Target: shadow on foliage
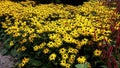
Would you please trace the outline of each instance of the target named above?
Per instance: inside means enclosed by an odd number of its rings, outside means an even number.
[[[66,4],[76,6],[81,5],[85,2],[90,1],[88,0],[32,0],[37,4],[47,4],[51,3],[60,4]],[[10,0],[13,1],[18,2],[25,1],[27,0]]]

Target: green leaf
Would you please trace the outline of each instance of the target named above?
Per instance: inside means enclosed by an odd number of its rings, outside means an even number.
[[[7,54],[8,50],[6,49],[2,49],[1,51],[3,55]]]
[[[8,43],[11,39],[12,38],[7,38],[3,43],[4,45],[8,44]]]
[[[17,51],[14,49],[11,50],[11,55],[15,57],[16,56],[18,55]]]
[[[30,59],[30,64],[33,66],[41,66],[42,64],[42,62],[38,60],[32,59]]]
[[[103,64],[105,63],[101,60],[97,60],[99,61],[95,61],[95,65],[100,64],[98,63],[103,63]]]
[[[9,45],[9,41],[10,41],[12,37],[11,38],[7,38],[3,43],[3,44],[6,49],[10,49],[12,47],[10,46]]]
[[[109,68],[105,65],[103,65],[99,67],[105,68]]]
[[[83,64],[78,64],[74,66],[77,68],[88,68],[88,64],[90,63],[87,62]]]
[[[0,40],[5,40],[5,39],[7,35],[3,33],[1,34],[0,35]]]
[[[40,51],[36,52],[36,55],[39,56],[40,56],[40,55],[42,52],[43,51]]]
[[[40,67],[43,68],[47,68],[47,66],[43,65],[45,66]]]
[[[74,66],[77,68],[84,68],[84,64],[78,64]]]
[[[41,68],[53,68],[52,64],[50,63],[52,62],[50,62],[42,64]]]

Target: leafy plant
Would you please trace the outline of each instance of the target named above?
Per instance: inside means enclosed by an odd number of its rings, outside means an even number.
[[[76,64],[75,67],[78,68],[90,68],[90,64],[87,62],[83,64]]]

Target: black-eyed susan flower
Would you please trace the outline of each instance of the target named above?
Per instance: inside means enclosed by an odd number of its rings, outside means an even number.
[[[52,53],[49,57],[50,62],[51,60],[55,60],[57,55],[54,53]]]
[[[66,53],[66,49],[65,48],[61,48],[60,50],[59,48],[59,53],[62,54]]]
[[[71,68],[71,64],[67,63],[65,64],[65,68]]]
[[[78,63],[85,63],[86,61],[86,60],[85,56],[81,56],[77,58]]]
[[[71,53],[70,58],[75,59],[76,55],[72,54]]]
[[[26,41],[27,43],[27,39],[25,38],[21,40],[20,43],[21,44],[25,43]]]
[[[66,53],[62,54],[60,55],[62,55],[62,59],[66,59],[70,56]]]
[[[78,49],[74,49],[73,53],[76,54],[79,52]]]
[[[100,56],[102,52],[101,50],[96,49],[94,52],[94,56]]]
[[[70,47],[68,49],[68,53],[74,53],[74,48]]]
[[[82,38],[81,44],[83,45],[88,43],[88,39],[84,38],[83,40]]]
[[[68,61],[68,63],[73,64],[75,59],[71,58],[69,58]]]
[[[57,36],[57,34],[49,34],[49,38],[52,40],[56,38]]]
[[[33,48],[34,51],[38,51],[39,50],[39,46],[37,45],[36,44]]]
[[[43,48],[43,53],[46,54],[50,51],[48,50],[50,49],[46,48],[44,50]]]
[[[22,46],[21,49],[21,51],[25,51],[27,48],[24,46]]]
[[[66,60],[61,60],[60,63],[61,66],[66,66]]]
[[[51,41],[48,43],[47,42],[47,46],[50,48],[54,47],[56,45],[55,42]]]

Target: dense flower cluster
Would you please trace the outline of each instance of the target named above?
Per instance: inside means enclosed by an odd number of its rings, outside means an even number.
[[[14,47],[16,43],[17,44],[21,46],[15,47],[18,53],[19,52],[26,53],[30,55],[34,53],[38,56],[37,59],[42,60],[44,59],[39,57],[48,55],[47,59],[49,59],[49,62],[53,62],[56,66],[57,65],[63,66],[67,68],[71,68],[73,64],[78,63],[80,63],[91,62],[86,60],[90,59],[88,58],[81,50],[87,47],[84,46],[88,46],[95,51],[90,50],[94,53],[89,55],[96,56],[101,56],[103,51],[99,49],[102,45],[101,40],[106,39],[110,44],[111,40],[110,37],[111,33],[110,26],[113,23],[110,23],[110,17],[111,17],[113,13],[117,18],[117,14],[111,9],[104,6],[103,7],[101,2],[87,2],[85,3],[81,6],[76,6],[76,7],[68,5],[59,4],[53,5],[55,4],[41,4],[34,7],[30,6],[25,6],[19,3],[16,3],[8,1],[1,1],[0,4],[0,16],[4,18],[4,21],[1,21],[0,24],[2,24],[2,27],[6,33],[14,38],[14,39],[9,42],[10,47]],[[18,65],[21,67],[25,65],[28,61],[28,60],[24,63],[23,64],[24,58],[21,63]],[[120,26],[120,22],[115,26],[115,30],[116,29]],[[37,55],[38,53],[39,51],[41,55],[42,56]],[[26,56],[30,59],[33,57]]]

